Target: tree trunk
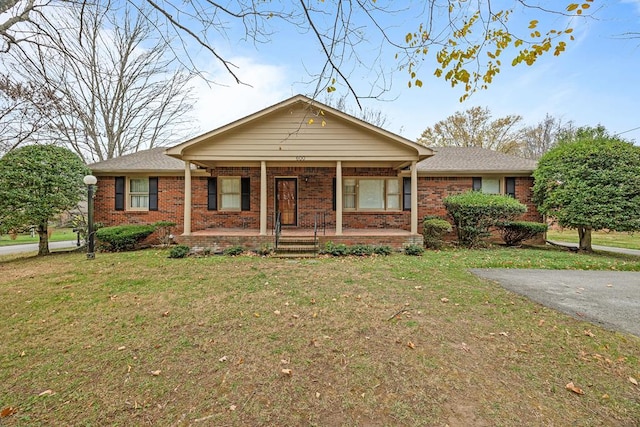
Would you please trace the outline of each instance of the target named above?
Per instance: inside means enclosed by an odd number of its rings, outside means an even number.
[[[592,252],[591,233],[591,227],[578,227],[579,239],[579,244],[578,248],[583,251]]]
[[[48,234],[47,230],[48,226],[46,221],[44,221],[37,226],[37,230],[39,237],[39,244],[38,255],[41,256],[49,255],[50,253],[48,245]]]

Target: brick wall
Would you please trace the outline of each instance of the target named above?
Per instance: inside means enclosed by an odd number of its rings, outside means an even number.
[[[115,211],[115,176],[99,176],[94,201],[95,221],[108,226],[123,224],[149,224],[164,220],[177,222],[176,233],[182,233],[183,225],[184,177],[158,177],[158,211]]]
[[[295,167],[267,168],[267,190],[270,197],[268,204],[268,230],[273,228],[275,206],[273,198],[276,177],[298,177],[298,222],[300,227],[312,228],[316,214],[325,219],[327,228],[335,228],[335,212],[333,208],[333,180],[336,168]],[[183,230],[183,200],[184,178],[176,176],[171,177],[161,176],[158,181],[158,211],[115,211],[115,181],[113,176],[100,176],[95,198],[95,219],[107,226],[130,223],[152,223],[162,220],[177,222],[175,233],[180,234]],[[192,231],[210,228],[259,228],[260,202],[260,168],[241,167],[237,168],[215,168],[215,176],[250,177],[250,211],[237,212],[207,211],[207,177],[192,177]],[[418,217],[420,221],[425,215],[447,216],[442,200],[446,196],[466,191],[472,188],[472,177],[420,177],[418,183]],[[382,228],[410,229],[410,211],[397,212],[343,212],[343,228]],[[532,202],[533,177],[518,177],[516,181],[516,197],[529,208],[523,219],[541,222],[541,217]],[[392,177],[397,176],[396,170],[383,168],[343,168],[343,177],[358,176]]]

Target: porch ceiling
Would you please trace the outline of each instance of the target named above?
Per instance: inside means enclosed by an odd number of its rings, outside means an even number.
[[[404,160],[357,160],[359,161],[350,160],[342,161],[342,168],[359,167],[390,168],[400,170],[410,166],[411,161]],[[297,161],[273,160],[267,160],[266,163],[267,168],[284,167],[296,167],[335,168],[338,160],[310,160],[302,159]],[[260,167],[261,160],[241,161],[217,160],[209,160],[197,159],[199,160],[188,160],[202,169],[212,171],[219,167]]]

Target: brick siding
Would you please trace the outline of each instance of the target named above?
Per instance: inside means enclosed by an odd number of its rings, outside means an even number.
[[[273,197],[276,177],[298,177],[298,227],[311,229],[317,214],[327,228],[335,228],[335,212],[333,208],[333,180],[335,176],[335,168],[306,167],[267,167],[267,191],[269,195],[267,218],[267,230],[273,229],[275,205]],[[179,176],[160,176],[158,180],[158,211],[115,211],[115,181],[113,176],[99,176],[95,198],[95,220],[107,226],[136,223],[152,223],[162,220],[177,222],[175,235],[183,233],[183,200],[184,178]],[[241,228],[258,229],[260,213],[260,167],[245,167],[229,168],[215,168],[215,176],[250,177],[250,211],[235,212],[211,211],[207,210],[207,177],[192,177],[192,231],[210,228]],[[419,222],[425,215],[435,215],[446,218],[446,211],[442,202],[444,197],[469,190],[472,186],[472,177],[418,177],[418,214]],[[371,228],[382,229],[389,228],[410,230],[410,212],[348,212],[343,212],[343,227],[348,229]],[[522,219],[541,222],[541,217],[532,202],[533,177],[517,177],[516,182],[516,198],[526,205],[529,210]],[[343,168],[343,177],[396,177],[398,172],[389,168]]]

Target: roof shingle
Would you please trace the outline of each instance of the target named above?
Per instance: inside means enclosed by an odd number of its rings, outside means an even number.
[[[506,154],[483,148],[473,147],[431,147],[436,153],[432,156],[418,163],[418,172],[425,173],[431,172],[440,174],[447,173],[521,173],[532,173],[535,169],[537,165],[537,161]]]

